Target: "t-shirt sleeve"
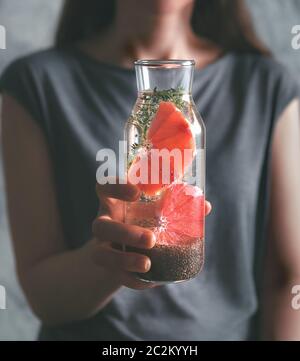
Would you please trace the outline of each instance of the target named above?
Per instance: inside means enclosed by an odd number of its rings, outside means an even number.
[[[297,77],[297,75],[293,76],[292,72],[284,66],[279,65],[278,72],[275,83],[274,96],[274,123],[278,120],[285,109],[294,99],[300,99],[300,76]]]
[[[5,93],[11,96],[28,112],[30,116],[42,126],[43,124],[42,91],[39,80],[39,69],[36,69],[26,57],[14,61],[4,70],[0,77],[0,93],[3,94]]]

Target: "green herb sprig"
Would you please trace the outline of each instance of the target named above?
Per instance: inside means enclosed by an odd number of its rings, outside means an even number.
[[[134,152],[138,150],[139,147],[143,146],[147,146],[146,135],[150,125],[151,121],[155,115],[161,101],[169,101],[173,103],[179,110],[183,111],[186,103],[183,97],[184,93],[184,89],[182,87],[166,89],[167,90],[158,90],[156,86],[152,92],[145,92],[142,96],[140,100],[140,105],[138,105],[138,109],[131,116],[129,120],[131,124],[139,128],[141,136],[141,140],[140,144],[136,143],[132,144],[131,147]]]

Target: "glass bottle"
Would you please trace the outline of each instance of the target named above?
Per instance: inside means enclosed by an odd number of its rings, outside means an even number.
[[[127,179],[141,189],[141,195],[138,201],[125,203],[125,223],[132,224],[150,229],[156,234],[156,245],[151,249],[141,249],[127,246],[124,250],[145,254],[151,258],[151,269],[146,273],[135,273],[138,278],[147,282],[166,283],[180,282],[193,278],[201,271],[204,261],[205,163],[205,126],[192,98],[192,85],[194,68],[195,64],[193,60],[168,60],[164,61],[150,60],[140,60],[135,62],[138,93],[137,100],[125,127],[126,161]]]

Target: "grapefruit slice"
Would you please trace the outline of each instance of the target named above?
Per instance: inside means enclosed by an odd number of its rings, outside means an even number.
[[[146,172],[142,182],[137,184],[141,191],[148,196],[152,196],[158,193],[166,184],[170,184],[183,176],[186,169],[192,162],[195,152],[196,147],[192,130],[190,123],[187,121],[179,109],[171,101],[162,101],[159,105],[158,109],[151,123],[146,135],[146,140],[150,147],[149,149],[142,148],[132,163],[128,173],[131,180],[133,175],[140,178],[142,172]],[[159,153],[159,157],[156,153],[166,149],[167,153]],[[179,156],[177,159],[176,154]]]
[[[158,244],[185,244],[195,240],[196,239],[202,239],[204,235],[204,210],[205,212],[204,196],[202,190],[198,187],[186,184],[187,183],[174,183],[168,187],[162,197],[160,210],[158,216],[158,225],[154,230]]]

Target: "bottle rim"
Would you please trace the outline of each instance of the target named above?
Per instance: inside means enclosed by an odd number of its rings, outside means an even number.
[[[136,66],[142,66],[158,68],[165,68],[163,67],[169,68],[186,67],[190,67],[195,65],[195,61],[191,59],[180,59],[160,60],[151,60],[145,59],[143,60],[138,60],[134,62],[135,67]]]

